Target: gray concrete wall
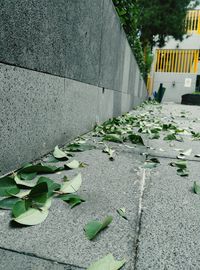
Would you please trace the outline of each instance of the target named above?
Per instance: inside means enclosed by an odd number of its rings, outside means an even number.
[[[111,0],[49,0],[33,1],[1,0],[0,5],[0,93],[0,106],[1,110],[0,125],[0,169],[2,174],[21,166],[25,162],[33,160],[53,149],[56,144],[61,144],[74,138],[81,134],[90,130],[97,121],[102,122],[110,117],[117,116],[132,109],[146,98],[146,88],[131,50]]]
[[[173,73],[155,72],[154,75],[154,79],[153,90],[156,91],[159,89],[160,83],[163,83],[163,85],[166,89],[165,95],[164,96],[163,101],[170,102],[172,101],[177,103],[181,103],[181,96],[185,94],[194,92],[195,91],[196,79],[197,74],[181,73]],[[191,78],[191,87],[185,87],[185,79],[187,78]],[[175,86],[173,86],[173,81],[175,84]]]

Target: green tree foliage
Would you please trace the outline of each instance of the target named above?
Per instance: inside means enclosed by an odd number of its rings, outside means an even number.
[[[141,71],[145,77],[148,70],[150,66],[151,52],[151,48],[156,45],[161,47],[164,46],[167,36],[173,36],[177,40],[182,40],[183,36],[185,33],[185,18],[189,3],[192,1],[188,0],[143,0],[113,0],[114,4],[119,15],[123,26],[128,38],[131,48],[132,48]],[[193,1],[193,6],[199,2],[197,1]]]
[[[143,45],[150,44],[151,46],[156,45],[160,46],[160,47],[164,46],[166,37],[169,36],[173,36],[177,40],[182,40],[183,36],[185,33],[185,20],[186,14],[190,0],[148,0],[150,1],[142,0],[138,0],[139,5],[138,6],[140,10],[140,14],[138,20],[138,28],[141,34],[140,38]]]

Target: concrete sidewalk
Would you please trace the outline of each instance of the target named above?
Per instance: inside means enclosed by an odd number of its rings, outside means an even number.
[[[177,270],[182,269],[187,270],[200,269],[200,197],[192,192],[193,181],[200,182],[200,159],[194,157],[194,154],[200,154],[200,141],[192,141],[190,135],[183,135],[184,142],[169,142],[163,140],[164,132],[160,139],[149,140],[147,135],[142,135],[147,147],[139,146],[134,147],[130,144],[105,143],[116,150],[116,156],[114,161],[110,161],[107,154],[102,152],[103,146],[89,134],[85,135],[89,142],[96,145],[96,149],[74,154],[76,159],[89,165],[85,168],[48,175],[51,179],[59,182],[64,175],[71,177],[81,171],[83,178],[83,183],[78,193],[87,201],[72,209],[65,202],[54,200],[48,218],[40,225],[29,227],[11,227],[9,223],[10,219],[10,211],[0,211],[1,222],[0,247],[0,269],[12,270],[43,269],[64,269],[70,270],[87,269],[91,263],[110,253],[118,260],[125,258],[127,262],[122,270]],[[159,105],[149,105],[134,111],[133,114],[140,115],[147,112],[151,114],[153,118],[169,121],[174,120],[180,128],[192,128],[195,132],[200,131],[200,107],[171,104],[164,104],[161,109]],[[89,241],[86,237],[83,229],[86,223],[94,219],[101,219],[108,215],[113,216],[113,222],[93,240]],[[176,168],[170,167],[169,163],[176,160],[177,153],[176,148],[182,148],[186,150],[192,147],[193,153],[188,158],[189,177],[181,177],[176,174]],[[161,165],[152,169],[144,169],[145,156],[147,152],[152,156],[158,157]],[[115,210],[125,207],[128,220],[123,219]],[[182,117],[184,110],[186,118]]]

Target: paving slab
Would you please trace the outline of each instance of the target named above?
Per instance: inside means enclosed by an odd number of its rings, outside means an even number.
[[[160,159],[162,165],[147,173],[145,190],[143,195],[141,223],[136,266],[135,270],[182,270],[195,270],[200,269],[200,240],[200,206],[200,197],[193,193],[192,189],[194,180],[200,183],[200,175],[199,164],[194,162],[188,162],[189,173],[189,177],[181,177],[176,174],[176,168],[169,167],[168,163],[172,160],[170,159]]]
[[[118,259],[127,258],[127,265],[122,269],[133,269],[134,259],[134,253],[136,244],[137,234],[139,205],[141,192],[142,172],[139,168],[143,162],[142,157],[137,155],[125,148],[119,148],[118,153],[114,162],[108,160],[108,155],[97,149],[76,154],[75,158],[89,165],[85,168],[71,171],[67,173],[63,172],[47,176],[59,182],[64,175],[72,176],[81,171],[83,178],[83,183],[79,193],[86,199],[86,202],[72,209],[65,202],[54,200],[48,217],[45,222],[37,226],[17,228],[10,226],[9,222],[11,218],[9,212],[5,211],[1,211],[1,222],[0,247],[38,257],[45,259],[49,259],[56,262],[73,265],[84,268],[88,267],[90,263],[110,253],[111,253]],[[96,237],[93,241],[89,241],[85,236],[83,228],[88,222],[94,219],[102,219],[108,215],[113,215],[113,221],[108,228]],[[119,216],[115,210],[125,206],[127,214],[128,221]]]
[[[19,253],[8,250],[0,249],[0,262],[1,260],[0,269],[3,270],[14,270],[12,269],[19,270],[23,269],[30,270],[83,270],[83,268],[76,267],[76,266],[60,264],[57,263],[52,261],[46,260],[32,256]]]

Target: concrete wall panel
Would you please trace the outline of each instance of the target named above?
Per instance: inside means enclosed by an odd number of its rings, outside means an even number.
[[[2,174],[19,167],[25,162],[29,162],[49,152],[58,144],[62,144],[92,129],[95,122],[103,122],[109,118],[118,116],[130,110],[144,100],[146,90],[136,62],[111,0],[43,0],[39,1],[33,0],[29,1],[23,0],[1,0],[0,5],[0,104],[1,111],[0,124],[0,169]]]
[[[60,144],[73,138],[89,130],[91,130],[98,116],[98,99],[100,89],[98,87],[50,75],[15,67],[0,64],[0,82],[1,96],[0,101],[1,105],[0,138],[0,169],[2,173],[20,166],[24,163],[38,158],[42,155],[53,149],[55,145]]]
[[[96,85],[98,84],[99,68],[99,60],[101,36],[103,0],[93,1],[95,0],[43,0],[39,1],[35,0],[30,1],[22,0],[2,0],[0,3],[0,62],[7,63],[26,68],[44,72],[85,82]]]

